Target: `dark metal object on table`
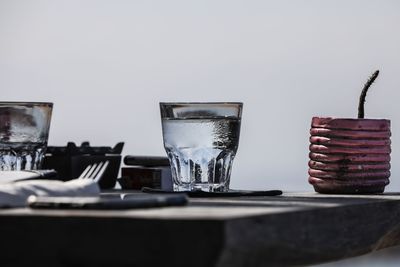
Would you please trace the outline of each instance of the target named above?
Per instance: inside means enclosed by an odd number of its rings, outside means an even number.
[[[164,166],[170,166],[170,163],[168,158],[167,157],[155,156],[138,156],[128,155],[124,157],[124,165],[135,166],[155,167]]]
[[[121,172],[122,177],[118,179],[119,184],[120,184],[122,189],[135,190],[139,190],[143,187],[147,187],[152,188],[159,189],[167,191],[173,191],[171,171],[169,167],[152,167],[132,166],[130,167],[122,167]]]
[[[98,181],[100,188],[105,189],[114,188],[118,174],[121,161],[121,154],[124,144],[123,142],[118,143],[115,147],[97,146],[99,147],[91,146],[89,142],[84,142],[79,146],[72,142],[68,142],[67,146],[62,147],[52,146],[48,146],[43,165],[43,168],[48,169],[53,169],[57,171],[59,177],[65,181],[77,177],[79,177],[88,165],[99,164],[97,163],[108,161],[109,163],[107,168],[101,179]]]
[[[128,155],[124,157],[124,163],[128,166],[121,169],[121,175],[122,177],[118,179],[119,185],[120,183],[122,189],[133,190],[139,190],[143,187],[146,187],[168,191],[172,191],[173,188],[172,183],[172,176],[168,158],[164,157],[156,156],[138,156]]]

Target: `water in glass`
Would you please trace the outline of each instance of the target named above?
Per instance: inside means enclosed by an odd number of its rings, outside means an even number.
[[[238,147],[241,119],[237,118],[214,116],[216,117],[198,118],[163,118],[162,123],[164,138],[164,145],[171,163],[174,185],[176,191],[196,190],[211,191],[226,191],[229,186],[229,182],[232,163]]]

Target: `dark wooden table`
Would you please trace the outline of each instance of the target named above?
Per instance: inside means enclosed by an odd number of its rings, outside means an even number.
[[[7,209],[0,211],[0,222],[1,266],[91,266],[247,266],[277,266],[306,265],[337,260],[400,244],[400,194],[393,194],[362,196],[332,195],[320,195],[313,193],[288,193],[278,197],[258,197],[191,199],[189,206],[134,210],[112,211]]]

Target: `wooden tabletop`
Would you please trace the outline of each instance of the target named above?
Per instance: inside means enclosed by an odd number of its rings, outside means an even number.
[[[379,249],[400,244],[400,194],[368,195],[351,196],[347,195],[322,195],[314,193],[286,193],[282,196],[275,197],[205,198],[190,199],[189,206],[114,211],[76,210],[50,210],[10,209],[0,210],[0,227],[2,266],[38,265],[47,266],[224,266],[279,266],[306,265],[336,260],[363,254]]]

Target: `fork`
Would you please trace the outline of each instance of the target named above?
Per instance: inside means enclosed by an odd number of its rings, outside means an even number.
[[[87,166],[80,176],[76,179],[90,179],[97,183],[100,180],[104,173],[109,163],[109,161],[107,161],[105,162],[95,163]]]

